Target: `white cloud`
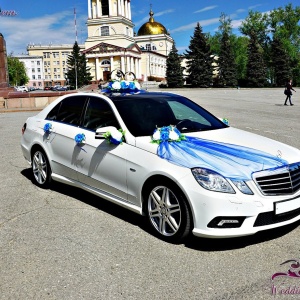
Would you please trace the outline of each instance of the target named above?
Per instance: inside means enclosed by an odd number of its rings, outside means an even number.
[[[213,19],[203,20],[202,20],[188,24],[183,26],[181,26],[172,30],[171,29],[171,33],[187,31],[195,28],[197,24],[197,22],[199,22],[202,28],[203,27],[209,25],[215,24],[219,23],[219,18],[211,18]]]
[[[214,5],[216,6],[208,6],[202,9],[196,11],[193,13],[199,13],[207,11],[212,10],[217,7],[219,6]]]
[[[1,32],[3,35],[6,42],[7,53],[9,54],[12,52],[16,54],[26,53],[26,48],[29,43],[42,44],[73,44],[75,41],[75,28],[74,17],[70,15],[69,11],[62,11],[62,12],[50,15],[46,15],[41,17],[29,19],[11,18],[1,18]],[[80,34],[82,34],[81,29],[87,30],[85,25],[86,19],[84,15],[83,17],[76,19],[78,36],[78,42],[81,43],[79,39]]]

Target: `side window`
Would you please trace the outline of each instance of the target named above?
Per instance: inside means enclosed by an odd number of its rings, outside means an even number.
[[[63,100],[50,111],[46,118],[47,120],[51,120],[60,122],[77,126],[80,124],[80,120],[86,99],[86,97],[80,96],[72,96]]]
[[[110,106],[106,101],[99,98],[93,97],[91,97],[88,102],[83,122],[83,127],[90,130],[96,131],[97,127],[98,128],[109,126],[114,126],[118,129],[120,127],[116,118]]]

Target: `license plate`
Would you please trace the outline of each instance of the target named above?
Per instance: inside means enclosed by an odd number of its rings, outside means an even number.
[[[276,203],[275,206],[275,214],[280,214],[294,210],[300,208],[300,198],[298,198],[296,199],[290,200]]]

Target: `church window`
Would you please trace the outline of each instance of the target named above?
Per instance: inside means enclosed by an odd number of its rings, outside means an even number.
[[[151,51],[151,44],[146,44],[145,49],[146,47],[146,51]]]
[[[101,36],[109,36],[109,26],[102,26],[101,29]]]
[[[101,65],[110,65],[110,61],[108,60],[103,60],[101,63]]]
[[[109,5],[108,0],[101,0],[102,14],[103,15],[109,15]]]

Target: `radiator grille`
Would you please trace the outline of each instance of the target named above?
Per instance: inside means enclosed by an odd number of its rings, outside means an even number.
[[[300,162],[298,163],[292,164],[287,167],[272,171],[265,171],[254,174],[254,179],[262,193],[265,195],[288,195],[292,194],[296,192],[300,189]]]

